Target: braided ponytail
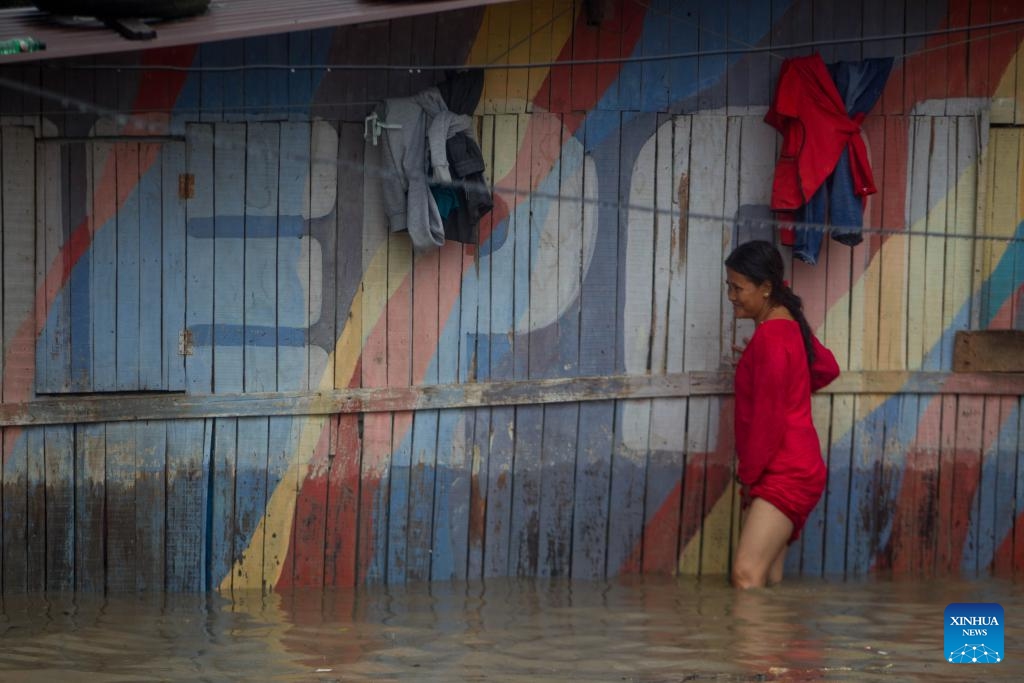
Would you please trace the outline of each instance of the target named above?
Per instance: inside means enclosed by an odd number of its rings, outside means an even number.
[[[784,280],[784,266],[780,252],[769,241],[755,240],[741,244],[735,248],[725,261],[727,267],[743,275],[759,286],[766,281],[771,284],[770,299],[772,303],[785,307],[799,326],[803,340],[809,366],[813,365],[815,357],[812,339],[813,335],[803,311],[802,299],[792,290]]]

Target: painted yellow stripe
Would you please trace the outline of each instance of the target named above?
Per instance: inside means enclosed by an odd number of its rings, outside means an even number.
[[[679,574],[692,575],[703,571],[701,565],[703,529],[719,531],[731,529],[735,531],[739,527],[733,523],[733,510],[738,491],[735,482],[730,482],[709,513],[703,519],[701,529],[697,531],[680,553],[678,564]],[[719,543],[715,548],[706,548],[703,554],[705,562],[710,562],[718,573],[726,571],[730,563],[729,554],[733,541]]]
[[[575,6],[571,0],[523,0],[517,3],[488,6],[467,60],[471,64],[522,62],[553,62],[568,43],[575,25],[575,18],[583,3]],[[496,69],[486,70],[478,114],[483,112],[484,102],[503,102],[506,106],[495,108],[491,113],[503,113],[511,111],[523,111],[521,103],[508,101],[510,96],[518,99],[524,92],[527,101],[532,101],[548,74],[549,68],[539,67],[532,69],[500,70]],[[501,36],[501,45],[492,45],[492,32]],[[530,21],[510,21],[510,17],[530,17]],[[492,22],[497,30],[491,31]],[[505,37],[506,29],[508,33],[507,43]]]

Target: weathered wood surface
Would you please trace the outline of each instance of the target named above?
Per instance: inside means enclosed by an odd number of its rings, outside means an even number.
[[[598,578],[628,572],[719,574],[728,569],[740,519],[731,440],[731,348],[754,331],[749,321],[735,321],[721,286],[723,258],[739,240],[776,236],[768,208],[779,135],[763,122],[782,56],[802,53],[784,46],[807,40],[881,35],[1021,17],[1014,3],[812,2],[784,8],[739,2],[616,2],[601,26],[588,25],[577,1],[531,0],[445,15],[226,42],[122,59],[229,67],[223,71],[119,71],[28,67],[7,75],[58,93],[56,98],[5,89],[0,100],[2,442],[3,589],[244,590],[523,574]],[[865,241],[853,248],[826,239],[813,267],[784,252],[786,270],[815,332],[834,352],[845,373],[812,403],[829,475],[827,493],[787,558],[787,571],[808,575],[1012,571],[1024,568],[1020,419],[1024,374],[953,371],[956,333],[1024,327],[1021,177],[1024,115],[1019,32],[970,32],[962,35],[821,45],[825,60],[899,56],[879,103],[862,124],[879,192],[867,200]],[[410,95],[444,76],[433,71],[257,70],[252,64],[560,62],[582,63],[487,71],[475,123],[496,205],[480,226],[480,243],[413,255],[405,235],[389,233],[380,188],[384,148],[363,140],[363,117],[386,98]],[[773,50],[625,64],[587,60],[738,46],[737,41]],[[103,112],[61,107],[62,94],[99,104]],[[195,179],[192,196],[179,194],[179,175]]]
[[[620,399],[652,399],[721,396],[732,394],[731,373],[694,372],[659,375],[630,375],[496,381],[462,384],[383,387],[311,392],[258,392],[238,394],[183,395],[149,394],[55,398],[29,402],[0,404],[0,426],[61,424],[151,420],[290,415],[294,416],[429,410],[494,406],[536,405]],[[1018,396],[1024,394],[1024,373],[973,373],[865,371],[845,374],[820,393],[837,395],[882,394],[969,395]]]
[[[1018,373],[1024,371],[1024,330],[993,330],[981,332],[958,331],[953,352],[953,369],[957,372],[985,372]]]

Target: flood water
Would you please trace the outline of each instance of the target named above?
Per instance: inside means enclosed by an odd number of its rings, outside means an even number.
[[[1021,680],[1024,676],[1024,630],[1016,625],[1024,612],[1024,583],[993,580],[835,582],[796,580],[773,589],[737,594],[719,578],[701,580],[644,578],[601,582],[509,579],[275,594],[133,596],[6,596],[0,612],[0,681],[244,680],[315,681],[385,680],[488,681],[880,680]],[[952,665],[943,660],[943,611],[952,602],[998,602],[1005,608],[1005,661],[989,665]]]

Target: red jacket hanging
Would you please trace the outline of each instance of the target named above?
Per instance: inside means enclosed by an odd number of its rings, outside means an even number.
[[[843,150],[848,148],[855,193],[862,197],[876,192],[866,148],[859,131],[864,114],[849,116],[844,103],[820,55],[788,59],[783,62],[773,103],[764,120],[783,134],[783,146],[776,166],[771,199],[771,209],[781,211],[791,211],[804,205],[833,171]]]

